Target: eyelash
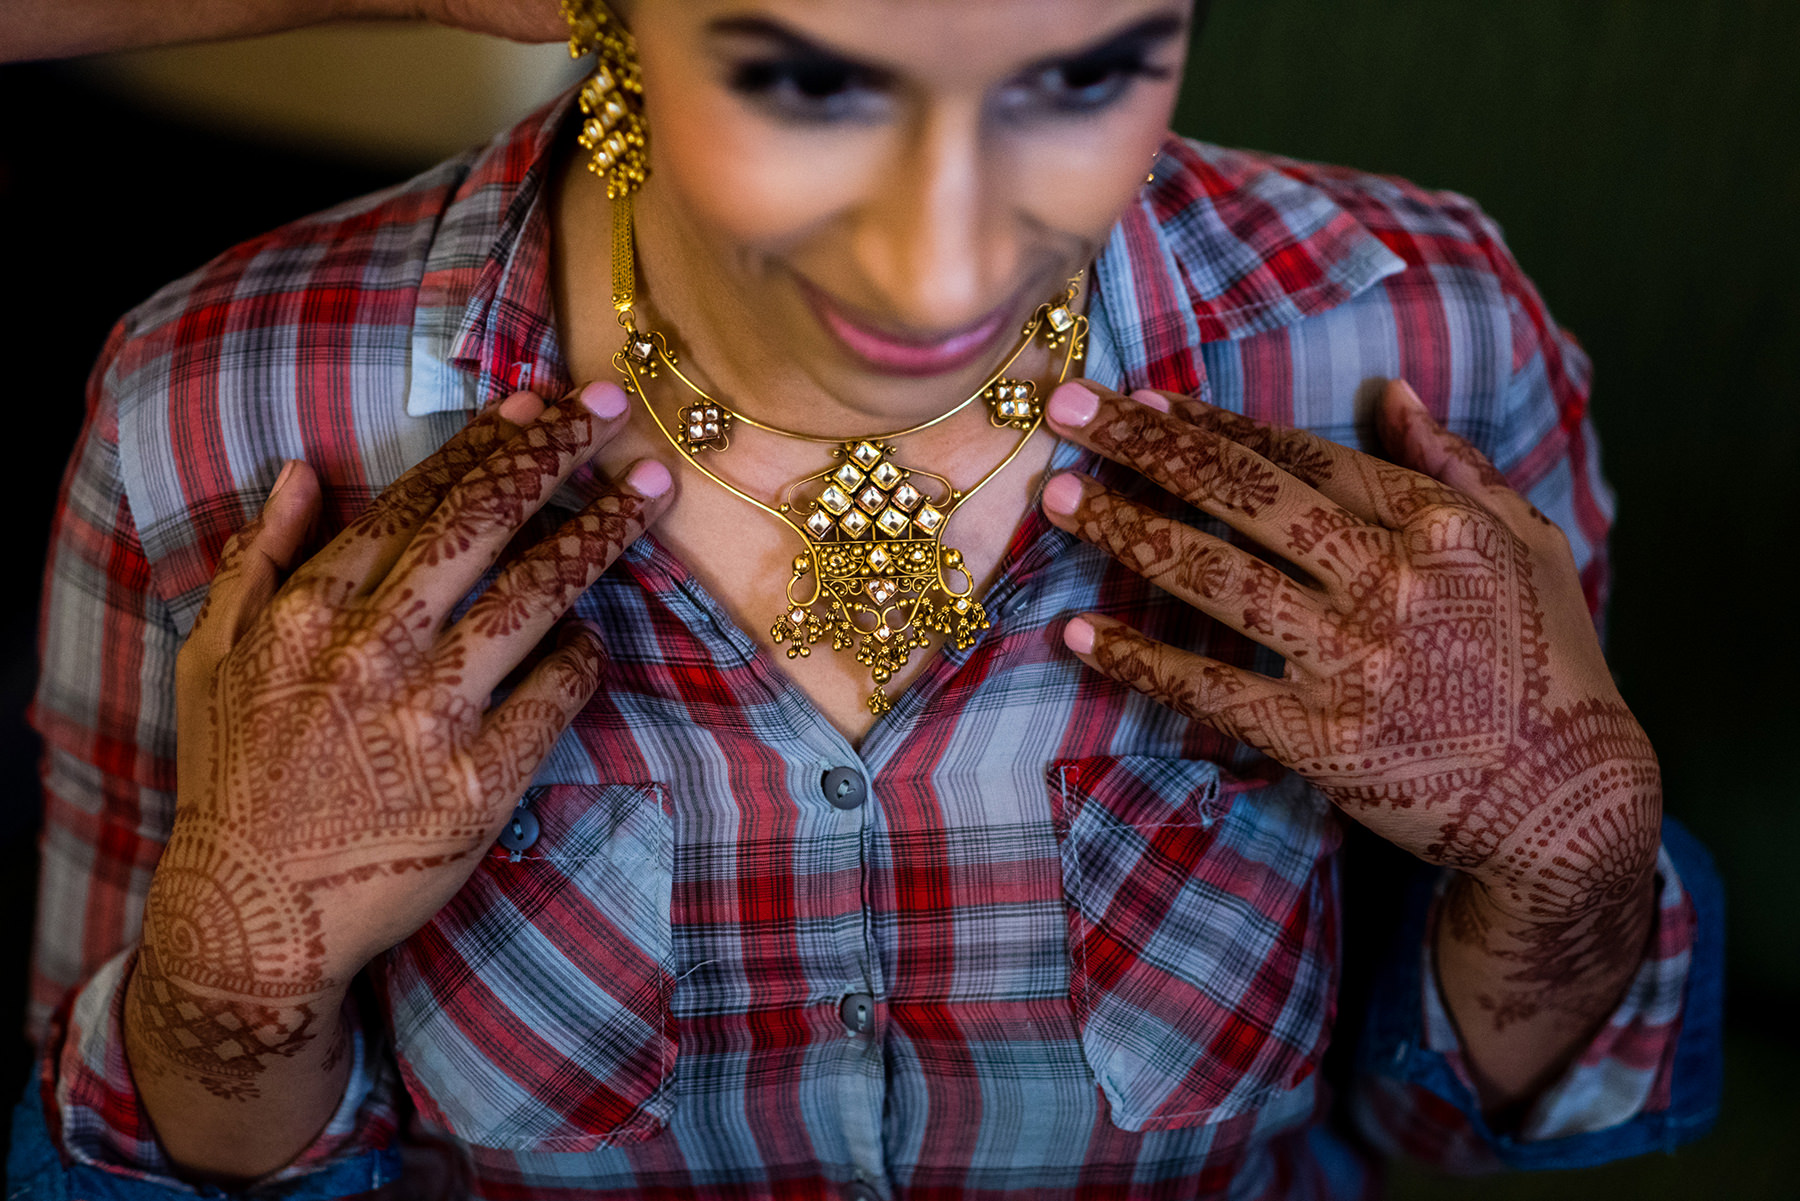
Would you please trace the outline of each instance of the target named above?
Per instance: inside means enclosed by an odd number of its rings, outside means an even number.
[[[1043,102],[1054,114],[1077,116],[1098,112],[1118,102],[1141,80],[1163,80],[1170,77],[1172,71],[1151,63],[1142,51],[1123,51],[1103,57],[1072,61],[1047,68],[1023,85],[1041,93],[1044,85],[1058,78],[1069,93]],[[1022,97],[1020,103],[1007,106],[1013,110],[1032,110],[1039,103],[1030,97]],[[1075,85],[1072,77],[1089,79],[1085,84]]]
[[[764,59],[741,62],[732,70],[728,84],[733,91],[767,107],[781,117],[801,123],[824,123],[878,118],[884,83],[853,66],[815,59]],[[1010,116],[1078,117],[1098,112],[1120,101],[1139,80],[1166,80],[1173,72],[1151,63],[1142,51],[1124,51],[1105,57],[1071,61],[1046,68],[1006,87],[1001,94],[1001,108]],[[1059,79],[1065,94],[1046,95]],[[1091,81],[1071,87],[1072,78]]]
[[[767,107],[787,119],[808,123],[822,123],[870,116],[880,90],[880,83],[853,67],[816,59],[770,59],[742,62],[733,69],[729,82],[730,89]]]

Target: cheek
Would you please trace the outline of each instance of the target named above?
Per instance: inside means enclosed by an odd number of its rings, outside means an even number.
[[[854,147],[838,147],[817,134],[781,136],[716,88],[700,88],[657,105],[651,114],[653,168],[660,182],[698,225],[710,230],[725,241],[774,249],[799,237],[837,211],[844,202],[842,183],[853,174]]]
[[[1166,117],[1158,112],[1153,120],[1136,113],[1051,136],[1028,139],[1019,148],[1011,169],[1017,172],[1012,194],[1021,197],[1020,206],[1032,221],[1045,227],[1075,234],[1090,243],[1103,242],[1113,224],[1143,188],[1153,159],[1166,134]]]

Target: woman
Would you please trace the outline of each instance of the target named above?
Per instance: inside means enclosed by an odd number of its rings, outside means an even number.
[[[18,1176],[49,1188],[273,1177],[317,1197],[377,1189],[430,1128],[468,1149],[476,1195],[1103,1195],[1358,1196],[1373,1179],[1319,1072],[1336,1005],[1344,817],[1435,866],[1379,979],[1350,1088],[1366,1135],[1458,1165],[1579,1163],[1670,1142],[1705,1120],[1717,1017],[1704,859],[1660,825],[1656,760],[1610,683],[1591,624],[1606,516],[1585,427],[1586,366],[1473,207],[1399,183],[1167,140],[1191,6],[1162,0],[854,4],[641,2],[576,22],[603,67],[590,87],[469,158],[236,250],[129,317],[107,349],[59,525],[39,723],[50,745],[43,1000],[77,989],[22,1113]]]

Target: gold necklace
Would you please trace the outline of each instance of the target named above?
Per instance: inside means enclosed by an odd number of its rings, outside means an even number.
[[[1060,297],[1038,306],[1006,360],[971,395],[937,416],[903,429],[861,437],[839,438],[787,430],[740,413],[708,393],[686,375],[660,331],[639,330],[634,309],[635,273],[631,194],[613,199],[613,302],[626,338],[613,363],[668,441],[703,475],[739,499],[777,518],[800,538],[806,549],[793,560],[785,610],[771,628],[772,639],[792,658],[804,657],[828,635],[834,652],[854,648],[856,660],[868,666],[874,687],[866,703],[877,716],[892,707],[884,687],[933,632],[945,634],[964,650],[990,621],[959,550],[944,546],[943,535],[955,512],[1012,461],[1042,424],[1042,400],[1035,380],[1008,377],[1007,372],[1035,339],[1051,350],[1064,348],[1058,384],[1085,355],[1088,320],[1073,309],[1084,273],[1076,274]],[[987,404],[991,425],[1020,431],[1020,439],[999,463],[965,491],[940,474],[896,464],[894,440],[944,422],[979,399]],[[731,429],[738,423],[798,441],[831,446],[834,464],[791,483],[772,504],[749,495],[707,467],[700,455],[729,449]],[[673,429],[648,401],[642,377],[657,378],[664,367],[696,397],[681,409]]]

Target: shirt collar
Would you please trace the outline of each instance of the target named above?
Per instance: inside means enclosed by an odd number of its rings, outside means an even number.
[[[1328,194],[1286,172],[1279,160],[1170,137],[1158,157],[1151,182],[1122,216],[1096,266],[1096,327],[1106,331],[1118,369],[1132,385],[1195,393],[1205,375],[1199,352],[1204,344],[1250,337],[1332,309],[1406,267],[1404,261]]]
[[[1096,267],[1095,357],[1088,370],[1138,385],[1194,392],[1206,376],[1198,355],[1204,343],[1245,338],[1329,310],[1405,267],[1403,261],[1325,192],[1283,171],[1280,161],[1173,138],[1165,142],[1150,183],[1117,223]],[[558,140],[576,100],[573,90],[479,151],[450,200],[429,251],[414,318],[407,413],[414,416],[480,406],[523,386],[555,397],[572,387],[555,333],[549,277],[549,217],[545,191]]]
[[[555,398],[570,389],[568,373],[555,332],[550,282],[550,236],[546,186],[557,161],[555,150],[578,93],[572,89],[479,151],[447,205],[428,254],[414,315],[407,413],[412,416],[475,408],[524,387]]]

